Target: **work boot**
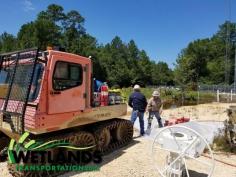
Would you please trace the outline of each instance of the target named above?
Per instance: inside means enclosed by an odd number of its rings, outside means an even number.
[[[145,134],[146,133],[141,133],[140,136],[144,136]]]

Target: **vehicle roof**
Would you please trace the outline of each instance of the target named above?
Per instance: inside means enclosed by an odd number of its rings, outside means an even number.
[[[53,50],[49,50],[47,51],[49,55],[63,55],[71,57],[80,58],[85,59],[83,60],[91,61],[91,59],[90,58],[75,54],[61,51]]]

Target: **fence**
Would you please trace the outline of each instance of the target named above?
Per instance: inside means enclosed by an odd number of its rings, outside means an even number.
[[[147,88],[152,90],[156,90],[157,89],[161,91],[163,97],[169,101],[171,106],[171,104],[176,104],[177,106],[188,105],[200,104],[213,102],[232,103],[236,103],[236,89],[234,89],[234,86],[216,85],[200,85],[199,84],[198,89],[199,90],[193,91],[186,90],[178,86],[148,86]],[[167,98],[168,95],[171,95],[172,98],[169,97]]]

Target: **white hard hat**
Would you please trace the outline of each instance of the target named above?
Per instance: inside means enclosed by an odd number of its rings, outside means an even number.
[[[140,90],[140,86],[136,84],[133,89],[136,90]]]
[[[152,96],[160,96],[160,95],[159,91],[154,91],[152,94]]]

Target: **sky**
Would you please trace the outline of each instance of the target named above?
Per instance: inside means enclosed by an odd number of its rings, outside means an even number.
[[[105,44],[109,42],[117,35],[127,44],[132,38],[136,43],[139,49],[144,49],[152,60],[159,61],[166,61],[173,69],[177,57],[181,50],[187,46],[189,42],[201,38],[211,37],[218,29],[219,25],[229,19],[233,22],[236,22],[236,0],[53,0],[7,0],[9,1],[0,0],[0,33],[5,31],[12,34],[16,35],[22,25],[35,19],[39,12],[46,9],[48,5],[54,3],[63,6],[65,11],[76,10],[85,18],[85,27],[87,32],[98,39],[98,43]]]

